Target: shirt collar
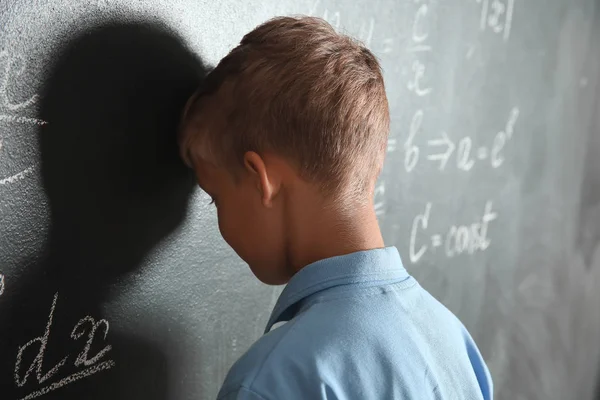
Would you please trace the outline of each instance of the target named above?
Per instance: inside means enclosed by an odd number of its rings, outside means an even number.
[[[275,323],[290,320],[298,312],[298,303],[302,300],[313,294],[341,285],[372,283],[392,280],[401,281],[410,276],[402,264],[398,250],[393,246],[384,248],[362,251],[340,256],[332,257],[315,262],[304,267],[293,276],[281,294],[274,308],[264,333],[269,331]]]

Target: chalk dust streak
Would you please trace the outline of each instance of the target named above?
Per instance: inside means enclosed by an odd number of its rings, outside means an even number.
[[[4,114],[0,114],[0,122],[16,123],[27,124],[32,124],[40,126],[46,125],[49,124],[45,121],[40,119],[27,117],[19,116]]]
[[[20,180],[24,179],[26,175],[30,174],[35,169],[35,165],[30,167],[16,174],[6,178],[0,179],[0,185],[4,185],[11,184]]]
[[[74,374],[63,379],[59,381],[32,393],[20,399],[21,400],[28,400],[48,394],[50,392],[75,382],[81,379],[92,375],[102,371],[107,370],[115,366],[115,362],[111,360],[109,361],[103,362],[95,366]]]

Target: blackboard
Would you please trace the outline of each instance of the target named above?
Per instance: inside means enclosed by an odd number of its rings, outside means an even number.
[[[382,61],[391,108],[392,126],[386,164],[376,190],[376,207],[387,244],[397,246],[410,273],[463,320],[477,341],[494,377],[496,399],[593,399],[600,363],[600,111],[598,78],[600,71],[600,4],[594,0],[476,0],[338,1],[328,0],[240,2],[85,0],[80,2],[4,0],[0,6],[0,399],[213,399],[229,367],[260,335],[281,288],[261,285],[219,236],[214,210],[177,157],[174,135],[181,105],[207,72],[250,29],[272,16],[299,13],[324,17],[338,29],[362,39]]]

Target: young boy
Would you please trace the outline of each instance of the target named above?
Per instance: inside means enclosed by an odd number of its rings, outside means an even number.
[[[182,158],[195,171],[199,185],[211,197],[217,209],[219,228],[224,238],[264,284],[287,284],[274,309],[264,334],[231,369],[217,398],[225,400],[364,399],[492,399],[492,382],[484,361],[471,337],[458,319],[419,285],[403,267],[396,247],[385,247],[373,207],[374,187],[384,161],[389,127],[389,109],[379,63],[369,50],[346,36],[339,35],[321,18],[276,18],[252,30],[216,67],[185,107],[180,138]]]

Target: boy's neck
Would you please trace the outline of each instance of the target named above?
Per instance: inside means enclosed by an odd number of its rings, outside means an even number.
[[[333,204],[310,206],[305,203],[291,219],[293,223],[293,229],[289,239],[288,256],[293,275],[305,266],[319,260],[341,255],[384,247],[384,243],[374,209],[372,204],[348,205]]]

